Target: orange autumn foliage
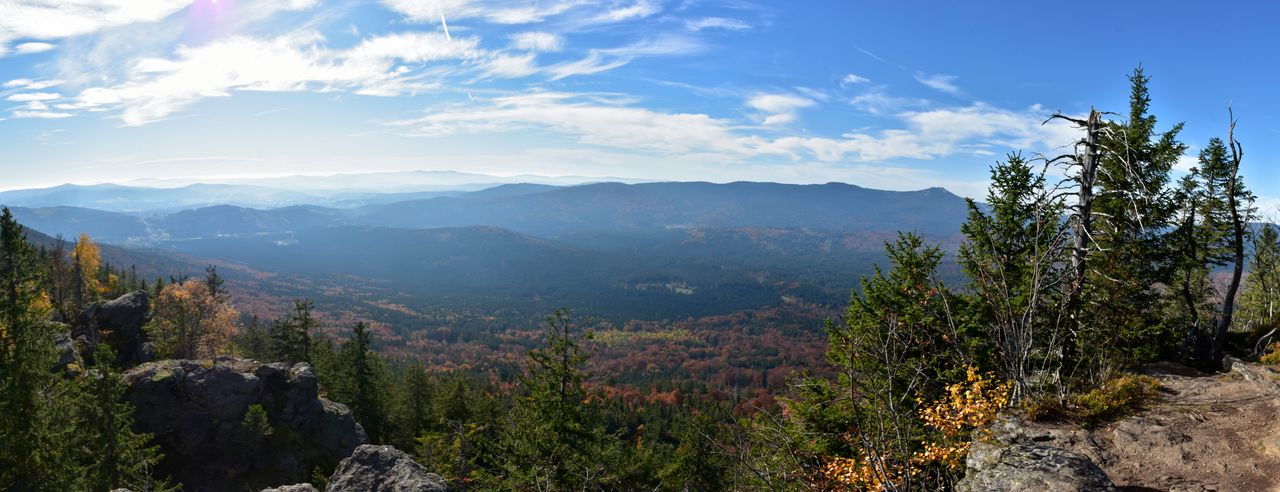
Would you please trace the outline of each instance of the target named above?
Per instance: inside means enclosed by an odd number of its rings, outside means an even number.
[[[948,386],[946,393],[940,400],[927,405],[920,400],[918,414],[927,426],[941,434],[934,440],[925,442],[922,450],[915,452],[910,459],[911,466],[905,470],[890,461],[870,453],[860,459],[837,457],[827,458],[819,474],[819,479],[840,489],[879,491],[893,489],[905,476],[923,473],[931,466],[939,465],[951,469],[959,468],[967,454],[974,432],[984,428],[994,420],[999,412],[1008,402],[1012,387],[1011,382],[1000,382],[992,377],[982,375],[973,367],[968,367],[965,381]]]
[[[195,279],[189,279],[180,283],[166,285],[155,301],[153,320],[148,327],[149,334],[156,342],[164,356],[176,358],[210,358],[225,351],[237,329],[236,324],[240,314],[221,297],[211,295],[205,282]]]

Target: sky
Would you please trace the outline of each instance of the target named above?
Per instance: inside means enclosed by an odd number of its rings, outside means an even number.
[[[1151,78],[1152,110],[1163,128],[1185,121],[1182,139],[1191,148],[1179,172],[1194,166],[1196,152],[1211,137],[1224,135],[1232,106],[1245,152],[1243,173],[1265,208],[1279,205],[1280,109],[1277,8],[1270,2],[974,2],[675,0],[0,0],[0,189],[151,179],[216,179],[403,170],[453,170],[494,174],[609,176],[659,180],[845,182],[875,188],[906,190],[940,186],[965,196],[984,196],[989,166],[1011,151],[1052,156],[1066,152],[1078,135],[1061,123],[1042,124],[1053,112],[1126,111],[1127,75],[1140,64]]]

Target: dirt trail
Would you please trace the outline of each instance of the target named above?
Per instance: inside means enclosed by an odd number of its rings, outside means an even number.
[[[1280,375],[1263,366],[1237,363],[1232,372],[1209,375],[1178,365],[1151,366],[1146,372],[1160,380],[1163,386],[1161,401],[1142,413],[1090,431],[1074,428],[1046,426],[1038,430],[1039,439],[1088,456],[1101,466],[1117,486],[1130,491],[1280,491],[1280,396]]]

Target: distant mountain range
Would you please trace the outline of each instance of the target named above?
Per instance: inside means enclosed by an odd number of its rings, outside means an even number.
[[[132,213],[73,206],[13,207],[16,218],[32,229],[69,239],[86,232],[100,242],[180,255],[186,270],[196,257],[343,286],[358,278],[400,294],[403,302],[421,310],[441,306],[489,309],[525,308],[530,313],[567,305],[624,320],[708,315],[772,306],[793,298],[834,305],[847,301],[849,290],[883,258],[883,244],[901,230],[915,230],[953,250],[966,214],[965,200],[940,188],[906,192],[876,190],[845,184],[800,185],[747,182],[720,184],[697,182],[599,183],[565,186],[530,183],[503,184],[479,190],[348,207],[309,205],[257,208],[229,204]],[[163,195],[180,191],[100,186],[9,194],[7,199],[108,201],[119,192],[138,200],[170,200]],[[248,192],[242,185],[218,185],[220,192]],[[195,185],[184,189],[197,194],[213,185]],[[944,274],[954,274],[954,265],[948,264]]]
[[[966,215],[964,200],[940,188],[909,192],[873,190],[845,184],[803,185],[744,182],[721,184],[694,182],[632,184],[602,183],[563,187],[533,184],[500,185],[479,191],[347,208],[301,205],[262,209],[230,205],[219,205],[174,211],[133,214],[100,210],[85,206],[13,207],[18,218],[37,230],[72,237],[84,231],[103,241],[123,243],[157,243],[216,236],[253,236],[286,234],[319,227],[352,225],[415,228],[485,226],[550,237],[597,232],[632,233],[694,228],[797,228],[839,232],[914,230],[933,235],[955,234]],[[75,196],[82,202],[113,196],[112,187],[85,189]],[[135,189],[129,189],[137,197],[144,196]],[[42,201],[59,192],[40,196]]]
[[[321,205],[340,208],[353,208],[366,205],[444,196],[486,189],[503,184],[527,184],[561,186],[603,182],[637,183],[644,180],[607,177],[521,175],[517,176],[499,176],[451,171],[408,171],[402,172],[367,173],[222,180],[215,182],[191,182],[187,180],[135,180],[125,184],[63,185],[47,188],[0,191],[0,205],[30,207],[73,206],[120,212],[141,213],[165,212],[216,205],[233,205],[256,208],[274,208],[295,205]]]

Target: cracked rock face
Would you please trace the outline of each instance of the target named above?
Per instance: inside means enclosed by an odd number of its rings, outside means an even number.
[[[79,316],[71,335],[73,339],[90,350],[100,342],[106,342],[116,353],[116,360],[111,362],[118,366],[128,366],[150,361],[154,348],[147,342],[143,328],[151,319],[149,296],[145,290],[139,290],[122,296],[113,300],[93,303],[84,309]]]
[[[1034,443],[975,442],[971,447],[968,459],[966,476],[958,485],[957,489],[961,491],[1017,491],[1032,490],[1049,492],[1100,491],[1115,491],[1114,487],[1103,470],[1084,456],[1051,446]]]
[[[142,364],[124,374],[129,387],[125,398],[135,406],[135,430],[151,433],[165,455],[158,474],[172,476],[190,491],[242,489],[249,485],[262,486],[302,482],[317,467],[327,470],[368,439],[345,405],[319,398],[315,371],[309,364],[261,364],[255,361],[224,357],[211,360],[166,360]],[[271,429],[270,436],[257,437],[241,423],[251,405],[259,405],[266,411]]]
[[[447,492],[446,482],[438,475],[428,472],[415,462],[406,454],[390,446],[363,445],[357,448],[351,456],[341,462],[329,480],[326,492]]]

